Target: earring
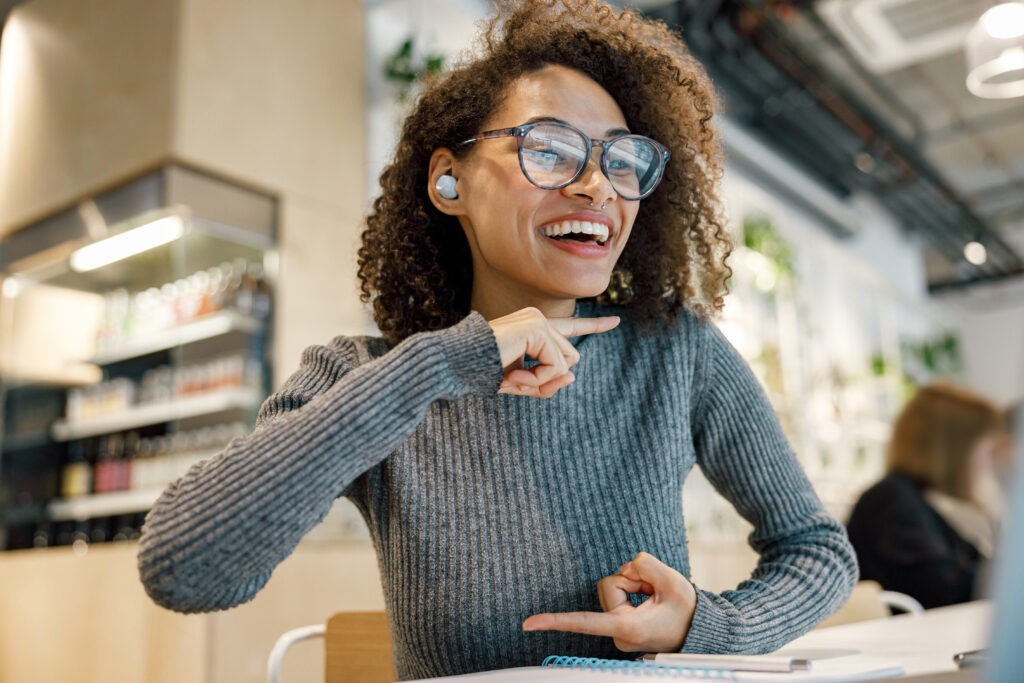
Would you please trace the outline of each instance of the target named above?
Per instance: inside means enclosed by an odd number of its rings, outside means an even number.
[[[459,196],[456,190],[456,185],[457,179],[450,175],[446,174],[439,177],[436,182],[435,187],[439,194],[446,199],[455,199]]]

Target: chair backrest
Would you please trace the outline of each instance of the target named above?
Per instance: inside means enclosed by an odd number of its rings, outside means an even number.
[[[327,619],[325,637],[325,683],[394,683],[397,679],[394,666],[391,635],[385,611],[368,612],[339,612]]]
[[[858,582],[846,604],[830,617],[819,625],[818,628],[825,628],[872,619],[884,618],[892,615],[894,608],[905,612],[922,613],[924,608],[911,596],[901,593],[883,590],[880,584],[874,581],[863,580]]]

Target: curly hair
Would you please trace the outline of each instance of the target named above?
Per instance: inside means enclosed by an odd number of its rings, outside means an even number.
[[[561,65],[580,71],[602,86],[619,105],[631,130],[648,135],[670,148],[671,157],[659,189],[641,202],[630,238],[598,302],[627,308],[643,323],[673,319],[685,308],[704,320],[721,310],[730,271],[725,262],[731,250],[718,195],[722,154],[711,121],[717,102],[707,75],[679,38],[664,23],[647,19],[630,10],[618,12],[595,0],[523,0],[503,3],[484,29],[478,54],[426,83],[404,123],[392,163],[381,174],[382,193],[374,202],[357,256],[362,301],[372,303],[375,320],[384,337],[393,344],[417,332],[449,327],[468,314],[473,274],[470,249],[457,221],[434,208],[427,195],[429,158],[436,149],[446,146],[459,156],[468,152],[457,143],[474,135],[501,104],[513,80],[549,65]]]

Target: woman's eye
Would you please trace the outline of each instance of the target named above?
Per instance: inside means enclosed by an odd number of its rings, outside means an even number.
[[[622,175],[634,172],[636,167],[631,163],[621,159],[609,159],[607,164],[608,170],[617,174]]]

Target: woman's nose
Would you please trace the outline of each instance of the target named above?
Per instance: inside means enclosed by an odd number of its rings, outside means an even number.
[[[595,155],[589,159],[586,166],[574,182],[563,188],[563,192],[571,196],[580,196],[588,198],[591,204],[599,204],[603,206],[618,196],[609,178],[604,174],[596,157],[597,149]]]

